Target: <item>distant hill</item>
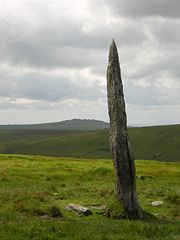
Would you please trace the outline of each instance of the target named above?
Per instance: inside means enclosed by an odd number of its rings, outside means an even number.
[[[99,130],[104,129],[109,127],[109,124],[105,122],[96,120],[86,119],[73,119],[71,120],[67,120],[59,122],[49,123],[36,124],[12,125],[0,125],[0,129],[5,129],[24,130],[61,130],[80,131]]]
[[[110,146],[109,148],[108,129],[92,131],[87,131],[43,130],[9,129],[0,129],[0,153],[13,154],[41,155],[48,156],[75,157],[81,158],[102,159],[111,159]],[[172,125],[168,126],[144,127],[133,127],[128,129],[129,135],[133,148],[135,159],[152,160],[152,159],[162,161],[180,161],[180,125]]]

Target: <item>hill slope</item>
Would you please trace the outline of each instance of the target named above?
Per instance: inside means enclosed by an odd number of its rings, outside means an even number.
[[[111,158],[111,154],[109,148],[108,131],[106,130],[82,132],[78,131],[65,131],[43,130],[0,130],[0,153],[28,154],[35,155],[55,156],[72,157],[95,158]],[[129,128],[129,136],[134,151],[135,159],[153,159],[165,161],[180,161],[180,125],[172,125],[170,126],[147,127],[137,128]]]
[[[64,121],[51,123],[35,124],[16,125],[0,125],[0,129],[4,129],[8,130],[12,129],[17,130],[69,130],[73,131],[76,130],[82,131],[97,130],[104,129],[109,127],[109,124],[105,122],[91,119],[71,119],[73,120],[68,120]]]

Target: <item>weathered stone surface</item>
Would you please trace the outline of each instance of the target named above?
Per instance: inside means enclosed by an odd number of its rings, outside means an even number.
[[[71,205],[70,203],[67,207],[67,210],[76,212],[77,213],[80,215],[85,216],[92,215],[92,214],[91,210],[83,206],[71,203]]]
[[[109,61],[107,71],[107,84],[108,106],[110,122],[110,141],[113,158],[114,168],[115,172],[116,186],[116,190],[118,199],[121,204],[130,217],[141,218],[142,214],[141,208],[139,206],[136,194],[135,177],[135,171],[134,160],[130,144],[128,140],[127,129],[127,123],[125,105],[121,75],[119,60],[116,44],[113,39],[109,52]]]
[[[91,209],[100,210],[105,210],[106,209],[106,205],[102,204],[104,205],[98,205],[90,206]]]
[[[104,205],[98,205],[90,206],[90,209],[93,209],[97,212],[95,213],[101,215],[101,214],[105,215],[107,206],[103,204]]]
[[[155,202],[151,202],[151,206],[156,207],[163,205],[163,201],[153,201]]]

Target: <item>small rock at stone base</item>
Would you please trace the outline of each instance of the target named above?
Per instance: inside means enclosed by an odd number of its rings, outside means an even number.
[[[163,205],[163,201],[153,201],[155,202],[151,202],[150,205],[154,207],[157,207]]]

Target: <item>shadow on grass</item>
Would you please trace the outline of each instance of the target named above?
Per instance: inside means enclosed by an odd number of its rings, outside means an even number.
[[[142,221],[147,222],[156,223],[154,222],[159,223],[171,223],[174,222],[166,219],[164,219],[158,218],[158,217],[148,212],[144,211],[143,212],[143,217]]]

